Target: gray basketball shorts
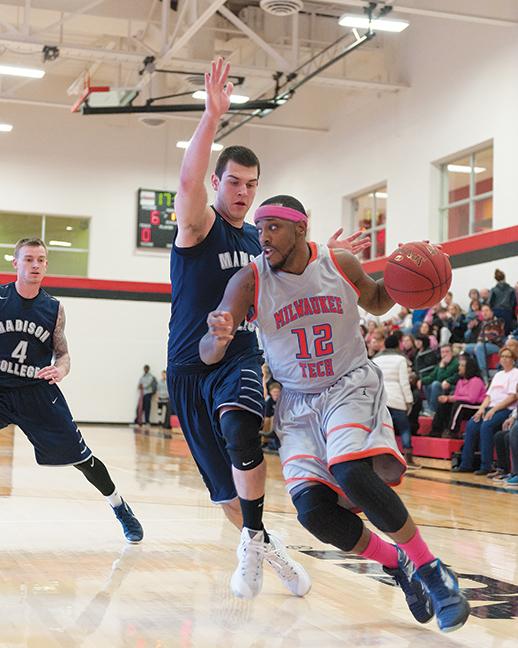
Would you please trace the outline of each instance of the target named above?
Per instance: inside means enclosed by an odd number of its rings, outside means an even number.
[[[317,482],[327,485],[345,499],[345,495],[330,471],[330,467],[337,463],[371,457],[374,469],[387,484],[398,485],[406,468],[406,464],[397,446],[390,414],[386,406],[386,398],[381,371],[373,363],[369,362],[347,374],[331,386],[316,394],[306,393],[284,389],[281,394],[275,415],[275,427],[281,443],[279,451],[285,481],[289,492],[304,482]]]

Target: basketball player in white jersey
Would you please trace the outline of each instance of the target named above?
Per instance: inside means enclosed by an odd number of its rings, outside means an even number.
[[[200,356],[206,364],[218,363],[223,357],[238,325],[246,315],[258,323],[267,361],[275,378],[284,385],[276,413],[284,478],[302,525],[322,541],[380,563],[402,588],[411,612],[420,623],[427,623],[435,614],[440,630],[447,632],[460,628],[467,620],[470,609],[453,572],[431,553],[400,498],[390,487],[400,482],[406,466],[396,444],[380,371],[368,358],[360,333],[357,304],[374,315],[384,314],[394,303],[385,290],[383,280],[373,281],[362,269],[357,259],[350,253],[306,242],[307,216],[301,202],[289,196],[277,196],[264,202],[254,214],[263,253],[230,280],[218,309],[208,316],[209,330],[200,343]],[[393,545],[367,529],[353,510],[363,510],[372,524],[395,541]]]

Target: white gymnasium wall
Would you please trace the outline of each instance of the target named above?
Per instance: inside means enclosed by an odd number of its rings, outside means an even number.
[[[60,384],[75,417],[78,421],[128,422],[134,419],[137,401],[137,383],[143,372],[143,364],[150,364],[152,374],[159,380],[162,370],[166,368],[166,353],[169,305],[164,303],[75,298],[60,298],[64,305],[67,318],[67,335],[72,361],[71,374]]]
[[[259,154],[263,168],[258,201],[276,193],[290,193],[300,198],[312,212],[312,239],[323,240],[343,222],[343,198],[381,181],[388,181],[389,192],[387,237],[389,250],[401,239],[436,238],[437,173],[431,162],[482,142],[493,139],[495,150],[494,227],[500,228],[516,224],[516,156],[518,140],[516,65],[518,61],[518,40],[514,29],[413,17],[411,28],[402,34],[404,70],[402,75],[411,87],[396,94],[360,94],[342,99],[336,94],[336,114],[328,133],[243,128],[228,141],[251,146]],[[165,127],[154,130],[141,126],[135,116],[84,117],[61,110],[0,103],[1,118],[16,125],[12,133],[0,139],[0,209],[92,217],[89,272],[91,278],[164,282],[168,281],[168,257],[135,252],[136,191],[139,187],[176,189],[182,152],[175,148],[176,139],[188,139],[195,125],[191,120],[169,121]],[[136,382],[146,361],[157,374],[164,364],[168,313],[168,304],[64,298],[68,316],[68,334],[72,352],[73,372],[62,385],[78,420],[129,421],[133,415]],[[497,265],[508,272],[510,281],[518,279],[514,259],[456,271],[453,286],[455,295],[464,295],[472,284],[492,286],[492,271]]]

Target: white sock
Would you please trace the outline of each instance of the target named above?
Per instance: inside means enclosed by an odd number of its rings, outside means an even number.
[[[113,493],[105,498],[107,499],[107,500],[112,507],[116,507],[121,505],[122,503],[122,499],[118,493],[116,488]]]

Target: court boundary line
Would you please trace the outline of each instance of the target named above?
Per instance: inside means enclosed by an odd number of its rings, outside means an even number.
[[[404,478],[411,478],[449,485],[465,486],[466,487],[484,490],[488,490],[494,492],[499,492],[511,494],[518,494],[518,489],[507,488],[489,485],[490,484],[482,484],[462,481],[454,479],[449,480],[445,480],[434,477],[430,477],[423,475],[410,474],[407,472],[404,476]]]

